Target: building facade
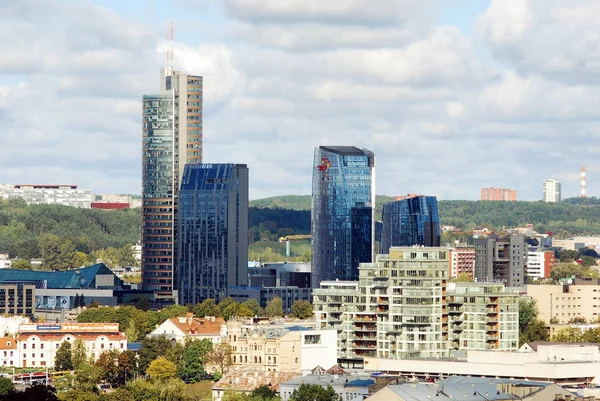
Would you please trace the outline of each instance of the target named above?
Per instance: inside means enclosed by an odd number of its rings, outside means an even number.
[[[440,246],[440,222],[436,197],[431,196],[413,195],[399,198],[395,201],[384,205],[382,219],[383,225],[381,239],[381,254],[387,254],[390,248],[400,246],[400,247],[417,245],[429,247],[436,247]]]
[[[527,277],[534,280],[549,278],[551,270],[554,268],[556,262],[555,251],[530,249],[527,255],[527,263],[526,267]]]
[[[488,188],[481,188],[481,201],[517,201],[517,191],[515,190],[503,188],[497,188],[492,187]]]
[[[196,304],[207,298],[212,298],[218,301],[228,297],[228,287],[247,286],[248,276],[248,171],[247,165],[237,164],[191,164],[186,166],[179,196],[178,243],[178,257],[179,271],[178,275],[179,299],[181,304]]]
[[[450,356],[453,351],[467,349],[516,349],[518,345],[518,294],[506,292],[502,285],[461,283],[447,284],[449,248],[391,247],[389,255],[378,255],[375,264],[361,264],[359,282],[330,281],[322,283],[320,289],[313,290],[313,306],[318,327],[338,329],[338,358],[346,366],[360,366],[360,360],[366,357],[399,358],[433,358]]]
[[[499,282],[509,287],[517,287],[525,284],[525,268],[527,260],[528,245],[523,235],[513,235],[509,236],[491,236],[487,238],[481,238],[475,239],[475,275],[474,277],[477,282]]]
[[[372,261],[374,241],[373,227],[374,223],[373,214],[375,200],[374,179],[375,158],[373,153],[368,150],[349,146],[321,146],[315,149],[313,167],[311,229],[312,235],[312,287],[316,289],[321,281],[334,279],[351,280],[358,278],[358,263]]]
[[[28,204],[40,204],[61,205],[82,208],[91,208],[91,203],[95,200],[95,196],[90,190],[78,189],[77,185],[32,184],[12,184],[4,185],[0,184],[0,199],[9,199],[22,198]]]
[[[210,340],[212,344],[219,344],[222,340],[226,338],[227,328],[225,320],[219,317],[208,317],[199,318],[195,317],[190,312],[185,316],[174,317],[166,320],[162,323],[154,330],[147,337],[155,337],[164,336],[171,340],[185,344],[186,340],[201,340],[206,339]]]
[[[475,248],[472,246],[457,246],[450,250],[449,259],[449,277],[457,277],[461,274],[467,274],[472,279],[474,278],[475,258]]]
[[[302,300],[310,302],[312,298],[312,288],[304,288],[296,286],[235,286],[228,288],[229,296],[237,302],[243,303],[250,299],[254,299],[258,301],[259,305],[263,308],[267,307],[268,302],[277,297],[281,299],[284,313],[291,313],[291,307],[295,301]]]
[[[555,179],[549,179],[544,182],[543,187],[543,198],[544,202],[551,203],[556,203],[561,201],[561,182]]]
[[[33,281],[0,281],[0,313],[8,316],[13,315],[24,315],[29,317],[33,317],[35,312],[36,288],[36,283]]]

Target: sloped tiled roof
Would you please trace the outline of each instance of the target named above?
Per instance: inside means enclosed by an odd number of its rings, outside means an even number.
[[[220,334],[222,325],[226,324],[225,320],[221,318],[213,318],[209,317],[203,318],[197,318],[190,314],[185,317],[172,317],[170,320],[174,325],[187,335],[201,335]]]
[[[17,347],[17,341],[15,338],[9,337],[3,337],[1,338],[0,339],[0,349],[5,349],[3,350],[12,349],[16,349]]]
[[[267,385],[274,390],[278,390],[280,383],[288,381],[297,376],[299,374],[295,372],[282,372],[264,371],[252,369],[242,369],[244,368],[230,371],[224,376],[213,386],[213,390],[233,391],[250,392],[261,386]]]

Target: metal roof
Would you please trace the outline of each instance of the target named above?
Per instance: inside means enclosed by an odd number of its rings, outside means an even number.
[[[36,270],[0,269],[0,282],[16,282],[31,281],[46,282],[46,288],[51,289],[76,289],[95,288],[95,278],[97,274],[108,275],[115,275],[112,271],[102,263],[82,268],[62,271],[42,271]],[[117,286],[121,285],[122,281],[115,276],[115,282]]]

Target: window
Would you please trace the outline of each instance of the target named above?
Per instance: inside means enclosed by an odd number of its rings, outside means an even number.
[[[307,344],[321,344],[321,335],[306,335],[304,338],[304,343]]]
[[[23,345],[23,349],[27,349],[27,345],[25,342]]]
[[[40,349],[44,349],[44,345],[42,342],[40,345]]]

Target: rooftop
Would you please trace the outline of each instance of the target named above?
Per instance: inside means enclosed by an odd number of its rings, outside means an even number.
[[[20,269],[0,269],[0,282],[40,282],[38,288],[43,287],[41,282],[46,282],[46,288],[51,289],[74,289],[95,288],[95,277],[98,275],[115,275],[110,269],[102,263],[76,269],[60,271],[18,270]],[[122,281],[115,276],[115,284],[118,286],[122,285]]]
[[[263,371],[245,368],[243,369],[236,369],[229,372],[224,376],[213,386],[213,390],[250,392],[261,386],[266,385],[275,390],[278,390],[280,383],[288,381],[298,374],[294,372],[283,372]]]
[[[174,317],[169,319],[173,324],[187,335],[216,334],[220,334],[222,325],[227,324],[223,318],[207,317],[201,318],[193,317],[193,314],[189,313],[184,317]]]

